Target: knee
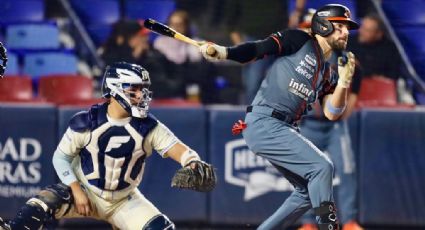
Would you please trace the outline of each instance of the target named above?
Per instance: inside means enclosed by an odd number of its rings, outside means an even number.
[[[317,175],[321,175],[321,177],[327,177],[332,178],[333,176],[334,170],[334,166],[332,162],[327,160],[323,160],[317,164],[315,168]]]
[[[150,220],[149,220],[143,228],[143,230],[155,230],[159,229],[168,230],[174,230],[175,228],[175,227],[174,223],[169,220],[165,215],[161,214],[156,216],[155,216]]]
[[[19,210],[18,214],[10,223],[11,229],[41,229],[45,222],[55,217],[54,215],[62,211],[62,208],[66,207],[70,207],[71,203],[71,195],[67,186],[63,184],[56,184],[46,187],[45,189],[41,190],[39,194],[32,198],[28,200],[24,206]]]

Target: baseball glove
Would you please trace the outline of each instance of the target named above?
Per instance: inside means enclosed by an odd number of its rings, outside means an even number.
[[[192,161],[187,164],[184,168],[177,170],[175,174],[172,179],[171,186],[174,187],[193,190],[201,192],[208,192],[214,189],[217,181],[215,173],[213,166],[209,164],[202,161]]]
[[[8,58],[7,60],[7,56],[6,52],[7,53],[6,49],[0,41],[0,61],[1,59],[0,68],[0,78],[2,78],[4,74],[6,68],[7,62]]]

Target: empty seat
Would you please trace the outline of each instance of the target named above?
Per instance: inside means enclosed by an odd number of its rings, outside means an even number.
[[[175,2],[171,0],[127,0],[125,3],[125,16],[132,19],[143,19],[152,18],[158,21],[165,23],[169,15],[175,10],[176,6]]]
[[[39,83],[38,89],[39,97],[45,99],[46,101],[54,103],[58,105],[88,105],[95,104],[102,101],[101,99],[93,98],[93,87],[91,79],[83,76],[77,75],[51,75],[49,76],[44,76],[40,78]]]
[[[379,78],[363,78],[361,84],[360,91],[358,95],[358,99],[357,103],[359,107],[368,107],[397,106],[397,94],[395,81],[391,79]]]
[[[33,93],[32,82],[31,78],[27,76],[14,76],[10,75],[0,80],[0,102],[26,102],[31,101],[33,97]]]
[[[15,53],[12,52],[8,52],[7,55],[8,58],[7,65],[5,73],[5,75],[16,75],[20,74],[20,70],[19,66],[18,57]]]
[[[33,77],[38,77],[42,75],[59,74],[77,74],[77,59],[74,53],[70,51],[41,51],[39,52],[30,52],[25,54],[24,59],[24,65],[23,72]]]
[[[120,19],[120,11],[119,0],[85,0],[84,2],[80,0],[71,0],[71,4],[74,9],[84,24],[87,25],[107,24],[111,25],[112,24]]]
[[[18,22],[39,21],[43,20],[44,16],[45,8],[44,1],[40,0],[1,0],[0,9],[0,22],[3,23]]]
[[[11,24],[7,26],[6,31],[6,44],[9,49],[55,49],[59,48],[60,44],[59,39],[59,31],[56,23],[50,22],[45,22],[41,23],[27,23]]]
[[[422,38],[425,36],[425,26],[413,26],[409,27],[397,28],[396,32],[400,40],[407,52],[410,56],[425,54],[425,43]]]
[[[425,10],[424,12],[425,5],[425,1],[421,0],[388,0],[386,1],[382,1],[382,7],[387,16],[392,24],[396,26],[411,25],[425,25]]]
[[[87,31],[92,39],[93,39],[93,41],[96,45],[100,45],[104,43],[109,36],[112,30],[112,25],[104,24],[106,25],[90,25],[86,26]]]

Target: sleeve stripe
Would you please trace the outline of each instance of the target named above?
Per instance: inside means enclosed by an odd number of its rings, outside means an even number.
[[[275,40],[279,47],[279,54],[283,53],[282,52],[282,47],[278,38],[275,37],[277,36],[271,36],[271,38],[273,38]]]
[[[162,156],[164,156],[165,153],[169,150],[176,144],[180,141],[176,138],[176,139],[165,148],[160,152],[158,153]]]

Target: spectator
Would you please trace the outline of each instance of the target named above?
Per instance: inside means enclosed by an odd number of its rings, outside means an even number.
[[[177,40],[169,37],[163,36],[159,36],[154,43],[154,48],[158,50],[162,53],[171,61],[177,64],[182,64],[188,61],[191,62],[199,62],[203,59],[198,49],[194,46]],[[187,12],[182,10],[175,10],[170,16],[168,20],[168,25],[185,36],[192,37],[190,30],[190,18]]]
[[[399,101],[404,103],[411,104],[415,103],[413,98],[409,91],[405,87],[406,83],[402,74],[402,69],[403,63],[395,44],[386,36],[385,27],[379,15],[375,14],[369,14],[363,18],[362,22],[357,34],[350,36],[347,49],[354,53],[362,66],[363,74],[366,77],[371,77],[386,78],[394,80],[398,86]]]
[[[400,77],[401,58],[394,43],[385,36],[385,28],[383,23],[377,14],[369,14],[363,18],[362,22],[357,34],[350,36],[350,39],[348,43],[348,49],[354,53],[362,66],[364,76],[375,76],[384,77],[396,80]]]
[[[153,90],[155,90],[155,98],[167,98],[184,97],[184,80],[177,74],[175,74],[175,65],[171,62],[161,53],[150,46],[148,37],[150,31],[143,27],[138,21],[132,20],[123,20],[115,23],[111,35],[105,44],[102,48],[102,57],[106,64],[109,65],[116,62],[123,61],[139,64],[149,69],[151,74],[151,79],[153,83]]]
[[[179,76],[177,78],[183,80],[183,87],[185,90],[186,98],[192,102],[213,103],[217,102],[216,93],[216,89],[214,88],[215,66],[204,61],[197,47],[166,36],[159,36],[154,42],[154,48],[164,54],[168,60],[175,64],[174,74]],[[183,10],[176,10],[169,16],[168,23],[169,26],[187,37],[193,37],[190,28],[191,23],[189,14]],[[201,40],[197,38],[193,38],[196,40]]]
[[[133,63],[135,62],[135,58],[133,55],[133,49],[137,41],[137,36],[142,27],[137,21],[131,20],[120,20],[114,24],[111,33],[106,42],[100,49],[99,52],[106,65],[109,65],[115,62],[123,61]]]

